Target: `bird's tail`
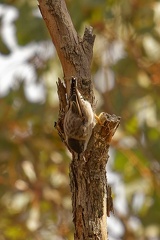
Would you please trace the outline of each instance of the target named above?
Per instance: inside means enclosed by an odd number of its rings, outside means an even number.
[[[77,83],[77,79],[74,77],[72,77],[71,82],[70,95],[69,100],[74,101],[76,101],[76,97],[77,93],[76,94]]]
[[[82,117],[83,116],[82,109],[82,103],[83,99],[77,88],[77,79],[74,77],[72,77],[71,82],[70,96],[69,99],[70,103],[73,103],[71,104],[72,108],[72,112]]]

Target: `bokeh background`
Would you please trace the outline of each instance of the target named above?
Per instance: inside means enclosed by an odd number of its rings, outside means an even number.
[[[46,27],[40,14],[35,0],[1,0],[0,7],[0,240],[73,240],[73,231],[71,201],[69,182],[69,172],[70,154],[62,143],[54,127],[54,123],[57,119],[58,111],[58,101],[56,89],[56,82],[58,77],[63,78],[63,74],[60,63]],[[110,156],[107,167],[109,183],[112,187],[115,212],[108,219],[109,240],[160,240],[160,1],[152,0],[66,0],[67,6],[76,29],[81,37],[86,26],[91,24],[96,35],[92,68],[92,74],[97,102],[97,114],[103,111],[121,116],[121,124],[114,137],[110,149]]]

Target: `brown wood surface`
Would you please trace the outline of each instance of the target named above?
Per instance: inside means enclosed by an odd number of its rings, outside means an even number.
[[[73,219],[75,229],[74,240],[107,240],[107,214],[113,208],[111,194],[110,190],[107,197],[107,188],[106,167],[108,156],[109,144],[120,122],[120,118],[114,115],[110,115],[106,113],[101,113],[97,122],[94,128],[92,136],[87,149],[83,155],[78,160],[74,153],[72,153],[72,160],[70,166],[70,183],[72,195]],[[83,38],[80,38],[77,34],[69,14],[64,0],[39,0],[39,8],[51,36],[54,45],[57,51],[62,67],[64,75],[64,83],[59,79],[57,84],[59,100],[59,117],[55,126],[62,140],[65,144],[65,138],[63,128],[63,123],[67,101],[67,96],[69,93],[71,76],[78,77],[78,88],[84,98],[90,102],[93,108],[95,108],[95,100],[91,78],[91,66],[93,51],[93,47],[95,35],[93,35],[91,27],[85,29]]]

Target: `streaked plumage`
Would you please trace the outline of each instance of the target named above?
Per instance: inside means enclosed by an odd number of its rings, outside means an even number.
[[[76,78],[72,78],[71,83],[70,98],[69,96],[67,108],[64,120],[64,134],[65,132],[66,141],[70,148],[75,152],[79,154],[86,150],[87,146],[88,143],[92,133],[92,130],[94,126],[94,114],[91,106],[89,102],[83,99],[83,98],[77,88],[77,82]]]

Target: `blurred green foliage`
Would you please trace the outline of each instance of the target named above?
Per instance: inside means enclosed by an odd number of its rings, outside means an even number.
[[[66,0],[67,5],[77,31],[81,34],[85,25],[92,25],[96,34],[92,69],[98,103],[97,112],[104,111],[121,116],[121,124],[112,142],[113,156],[114,160],[111,169],[122,177],[128,209],[124,215],[116,209],[115,214],[124,224],[124,233],[116,239],[142,239],[151,240],[160,238],[160,204],[160,150],[160,29],[159,25],[160,19],[160,2],[155,0],[120,0],[104,0],[100,1],[94,0],[80,1]],[[0,240],[73,239],[73,230],[71,210],[71,200],[68,177],[70,157],[54,128],[54,123],[58,114],[58,102],[52,98],[56,91],[54,83],[62,70],[55,54],[51,58],[36,54],[30,61],[36,73],[36,79],[44,79],[46,91],[45,101],[33,102],[25,95],[25,79],[18,78],[13,76],[14,81],[18,83],[15,87],[11,86],[6,94],[0,97]],[[1,1],[0,7],[13,7],[18,11],[18,16],[13,22],[17,44],[22,48],[32,43],[39,45],[50,40],[47,29],[39,13],[36,1],[14,0]],[[1,56],[9,59],[13,50],[9,48],[4,38],[0,36],[0,48]],[[0,16],[0,33],[7,26],[3,21],[4,15]],[[134,216],[140,223],[135,227],[129,223]],[[50,72],[54,74],[51,81],[49,76]],[[137,197],[141,194],[143,202]],[[135,200],[140,204],[136,208]],[[5,81],[5,74],[0,81]]]
[[[35,41],[38,43],[39,41],[46,40],[49,38],[47,29],[44,22],[39,18],[35,17],[35,15],[33,11],[33,6],[30,5],[29,2],[25,2],[24,4],[19,7],[19,16],[16,22],[15,23],[16,31],[18,42],[21,45],[25,45],[33,41]],[[25,31],[23,30],[22,32],[22,29],[25,29]]]

